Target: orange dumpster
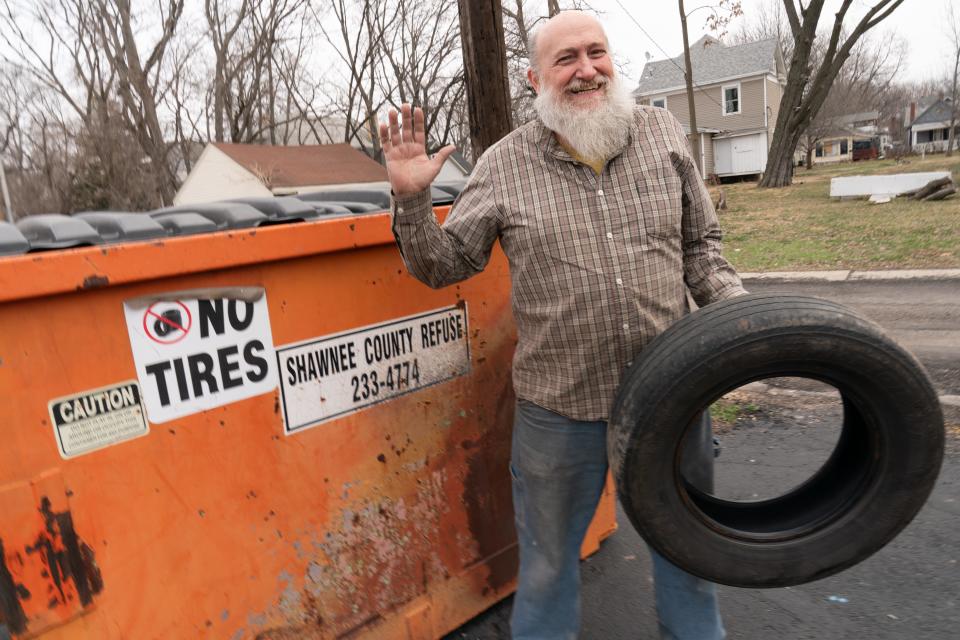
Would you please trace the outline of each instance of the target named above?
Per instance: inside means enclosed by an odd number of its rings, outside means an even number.
[[[0,582],[0,638],[179,638],[439,638],[513,591],[517,559],[507,466],[513,405],[509,365],[516,339],[510,311],[508,264],[499,249],[482,275],[447,289],[432,291],[408,276],[392,239],[388,213],[323,215],[292,224],[251,226],[195,212],[165,212],[154,216],[160,234],[145,240],[41,251],[0,257]],[[612,494],[606,492],[583,548],[589,553],[615,529]],[[198,220],[221,231],[181,237]],[[27,245],[39,247],[41,236],[24,227]]]

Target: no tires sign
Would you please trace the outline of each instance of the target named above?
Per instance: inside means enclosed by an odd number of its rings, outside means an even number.
[[[125,301],[124,310],[134,359],[148,417],[153,423],[161,423],[271,391],[277,386],[274,351],[265,292],[262,288],[225,289],[174,293],[163,296]]]

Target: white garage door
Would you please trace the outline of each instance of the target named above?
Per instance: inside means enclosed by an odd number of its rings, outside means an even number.
[[[716,174],[722,176],[760,173],[764,170],[767,158],[766,132],[757,133],[728,138],[714,139],[714,167]]]

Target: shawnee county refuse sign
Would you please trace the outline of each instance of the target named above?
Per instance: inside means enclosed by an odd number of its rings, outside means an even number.
[[[155,423],[161,423],[269,392],[276,388],[275,357],[265,292],[262,288],[248,288],[186,292],[126,301],[124,307],[131,347],[148,419]]]
[[[290,434],[353,413],[362,409],[468,373],[470,368],[466,304],[457,305],[278,347],[276,353],[279,372],[285,433]]]

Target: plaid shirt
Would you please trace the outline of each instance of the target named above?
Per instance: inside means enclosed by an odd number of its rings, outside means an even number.
[[[393,231],[408,269],[416,278],[437,289],[479,273],[487,264],[494,241],[499,238],[510,265],[518,340],[513,365],[513,381],[517,396],[576,420],[605,420],[624,370],[652,338],[688,312],[687,289],[699,306],[745,293],[737,273],[721,255],[721,232],[709,194],[693,162],[687,139],[679,122],[666,110],[638,105],[627,146],[606,163],[601,174],[574,160],[539,121],[528,123],[503,138],[482,156],[442,227],[435,220],[428,191],[393,201]]]

